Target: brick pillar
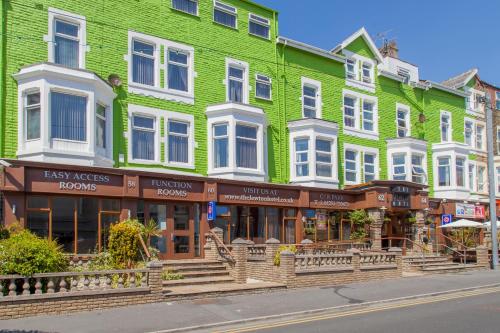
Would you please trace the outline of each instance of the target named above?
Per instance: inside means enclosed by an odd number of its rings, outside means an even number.
[[[488,267],[489,268],[491,264],[490,265],[489,254],[489,249],[485,246],[481,245],[481,246],[476,247],[476,261],[477,265],[484,267]]]
[[[487,248],[491,248],[492,242],[492,235],[491,230],[485,230],[484,233],[483,241],[482,245],[486,246]]]
[[[388,250],[389,255],[390,254],[392,254],[396,255],[396,263],[399,277],[400,276],[402,276],[403,268],[402,253],[402,249],[400,248],[393,247]]]
[[[233,249],[232,250],[233,257],[235,261],[233,271],[233,277],[236,283],[243,284],[247,283],[247,263],[248,249],[248,245],[247,241],[239,238],[232,242]]]
[[[361,253],[359,249],[352,248],[347,251],[347,255],[348,254],[352,255],[351,266],[352,264],[354,279],[356,280],[361,274],[361,270],[360,261]]]
[[[304,249],[304,253],[310,255],[314,254],[313,253],[314,247],[314,243],[313,241],[308,239],[303,239],[300,244],[302,245]]]
[[[162,280],[163,264],[158,261],[148,262],[147,267],[149,270],[148,281],[148,285],[151,291],[151,294],[153,294],[153,297],[160,297],[162,296],[158,294],[162,294],[163,288]]]
[[[280,246],[280,241],[276,239],[272,238],[266,241],[266,265],[269,269],[273,269],[274,263],[274,259],[278,250]]]
[[[370,237],[372,244],[372,250],[382,250],[382,229],[384,222],[382,212],[378,209],[371,209],[367,211],[369,217],[373,220],[370,226]]]
[[[425,235],[424,231],[425,221],[425,216],[424,211],[420,210],[418,211],[417,211],[415,215],[416,221],[416,225],[417,227],[415,237],[415,243],[418,244],[413,250],[413,251],[418,252],[422,252],[422,249],[426,249],[426,253],[429,246],[427,245],[423,242],[423,238],[427,236]]]
[[[282,283],[286,285],[289,288],[294,287],[295,283],[295,254],[288,250],[284,250],[286,251],[281,252],[280,269],[280,275]]]

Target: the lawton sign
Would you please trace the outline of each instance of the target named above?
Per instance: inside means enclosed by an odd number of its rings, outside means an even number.
[[[58,182],[60,190],[66,190],[73,191],[71,190],[93,192],[97,191],[97,184],[110,184],[110,176],[108,175],[91,173],[79,172],[62,171],[44,170],[42,174],[44,179],[51,181]]]
[[[297,204],[300,196],[300,191],[298,190],[261,187],[245,186],[240,186],[229,184],[220,184],[218,189],[219,201],[231,203],[251,203],[269,205],[280,205],[289,206]]]

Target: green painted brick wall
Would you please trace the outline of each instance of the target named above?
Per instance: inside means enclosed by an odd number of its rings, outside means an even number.
[[[13,125],[6,128],[4,157],[16,157],[17,141],[17,84],[12,77],[22,66],[48,60],[48,46],[42,37],[48,33],[48,8],[52,7],[87,17],[87,42],[91,50],[86,55],[86,69],[93,71],[106,79],[110,73],[117,73],[125,84],[117,91],[118,97],[114,103],[114,158],[116,162],[120,153],[127,154],[127,142],[122,133],[128,129],[127,108],[130,103],[171,111],[192,114],[195,120],[195,140],[199,146],[195,151],[195,170],[188,169],[183,171],[207,174],[207,134],[205,110],[208,105],[224,103],[226,98],[225,77],[225,58],[229,57],[249,63],[250,90],[250,105],[262,108],[268,117],[269,159],[279,165],[279,134],[281,130],[279,126],[277,89],[273,89],[273,102],[255,99],[255,73],[267,74],[274,82],[278,81],[276,74],[276,61],[274,12],[253,4],[249,1],[225,0],[228,4],[236,6],[238,10],[238,29],[228,28],[212,22],[213,1],[200,0],[199,17],[172,10],[170,0],[151,0],[129,1],[107,0],[88,1],[70,0],[9,0],[7,7],[7,32],[9,36],[7,46],[7,93],[5,114],[8,124]],[[128,52],[128,29],[193,46],[195,50],[195,105],[190,105],[131,94],[127,90],[127,63],[123,58]],[[271,22],[271,41],[248,34],[248,16],[250,12],[268,18]],[[269,168],[269,181],[282,182],[282,176],[272,162]],[[161,153],[165,152],[162,144]]]
[[[432,144],[441,142],[440,137],[440,111],[445,110],[452,113],[453,141],[464,142],[463,131],[465,111],[464,105],[464,98],[435,89],[423,90],[381,76],[375,75],[375,94],[345,85],[345,75],[343,63],[279,44],[278,49],[280,54],[283,97],[282,104],[285,111],[285,129],[287,121],[299,119],[302,111],[301,92],[301,77],[306,77],[321,82],[322,108],[322,119],[338,122],[339,128],[338,140],[339,172],[339,180],[341,188],[344,183],[344,144],[347,143],[379,149],[379,173],[380,179],[389,179],[386,138],[396,138],[396,104],[401,103],[410,106],[411,136],[428,141],[428,154],[427,159],[429,188],[432,196],[433,182],[432,153]],[[379,140],[370,140],[343,134],[343,108],[342,89],[346,89],[377,97],[378,101],[378,120]],[[363,39],[358,37],[347,49],[373,59],[373,54]],[[287,134],[285,140],[286,147],[284,159],[289,160],[290,148]],[[426,116],[426,122],[422,124],[418,121],[420,112]],[[287,162],[284,172],[288,180],[290,176],[290,169]]]

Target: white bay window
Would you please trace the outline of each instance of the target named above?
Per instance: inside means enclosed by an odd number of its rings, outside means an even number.
[[[312,118],[300,119],[302,120],[290,121],[288,124],[289,133],[290,161],[290,182],[296,184],[315,187],[338,187],[338,169],[337,146],[338,125],[336,123]]]
[[[94,73],[78,69],[68,68],[63,69],[50,63],[42,63],[24,67],[13,76],[18,82],[18,101],[19,109],[18,126],[19,130],[17,155],[19,159],[46,162],[86,165],[113,166],[112,153],[112,106],[115,95],[111,87]]]
[[[409,137],[403,137],[399,138],[391,139],[386,140],[387,144],[387,154],[389,174],[389,179],[394,180],[413,182],[420,184],[427,184],[427,144],[425,141]]]
[[[470,196],[470,192],[474,190],[474,184],[471,184],[469,179],[471,170],[469,168],[470,162],[468,160],[470,149],[466,144],[454,142],[445,142],[443,143],[436,143],[432,145],[432,149],[434,174],[434,193],[437,198],[442,198],[462,200],[467,200]],[[473,173],[477,171],[472,170]]]
[[[267,177],[266,173],[267,163],[266,134],[267,120],[262,109],[246,105],[234,103],[228,103],[208,107],[206,113],[208,120],[208,175],[222,178],[255,181],[265,181]]]

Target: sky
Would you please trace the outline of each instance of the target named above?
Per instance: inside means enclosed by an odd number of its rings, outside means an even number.
[[[383,33],[389,39],[395,39],[399,48],[399,58],[419,66],[420,78],[439,82],[473,68],[478,68],[480,77],[484,80],[500,87],[500,0],[280,0],[253,0],[256,2],[279,11],[279,25],[280,35],[328,50],[334,47],[361,27],[365,27],[379,47],[384,40],[376,37]]]

